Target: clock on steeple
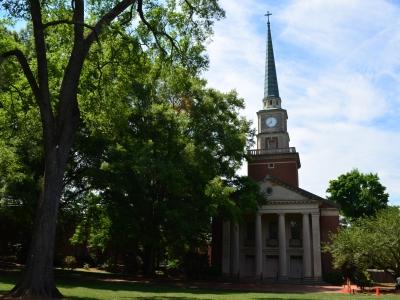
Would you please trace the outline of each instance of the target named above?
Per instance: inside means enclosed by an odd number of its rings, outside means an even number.
[[[265,125],[269,128],[273,128],[277,125],[278,121],[276,117],[267,117],[265,120]]]
[[[268,175],[276,177],[285,182],[294,186],[298,186],[298,168],[300,168],[300,161],[299,156],[294,147],[289,147],[289,135],[287,131],[287,122],[288,116],[286,110],[281,108],[281,100],[279,92],[272,41],[270,23],[268,17],[267,28],[267,42],[265,72],[263,109],[257,112],[258,120],[257,149],[249,150],[250,158],[248,165],[248,173],[250,177],[257,181],[261,180]]]

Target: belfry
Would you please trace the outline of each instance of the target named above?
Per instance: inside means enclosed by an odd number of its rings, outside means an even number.
[[[213,265],[219,266],[223,275],[238,278],[261,279],[277,281],[321,281],[324,274],[331,271],[330,257],[326,254],[321,252],[321,243],[329,241],[329,232],[336,232],[339,224],[339,209],[336,204],[300,188],[298,170],[301,166],[299,154],[294,147],[290,147],[290,142],[287,125],[288,114],[286,110],[282,108],[282,102],[280,96],[272,40],[271,28],[268,11],[267,32],[264,91],[264,96],[262,100],[262,109],[257,112],[258,120],[257,148],[249,151],[248,176],[258,183],[266,198],[265,204],[261,206],[255,214],[244,217],[245,222],[238,224],[225,219],[213,223],[213,237],[212,260]]]

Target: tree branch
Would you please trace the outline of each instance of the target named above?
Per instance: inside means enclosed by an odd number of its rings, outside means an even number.
[[[95,29],[95,27],[85,23],[75,22],[71,20],[64,19],[62,20],[57,20],[48,22],[44,24],[43,25],[44,29],[45,29],[52,26],[56,26],[62,24],[76,25],[80,25],[85,27],[94,31]]]
[[[32,102],[32,98],[25,95],[24,94],[22,90],[26,89],[26,85],[22,86],[22,89],[11,83],[10,85],[10,89],[7,90],[12,93],[15,92],[18,96],[20,100],[23,105],[22,109],[24,110],[26,116],[30,105],[31,106],[35,104]]]
[[[39,105],[42,120],[45,139],[53,139],[54,119],[54,115],[50,101],[50,93],[48,75],[48,67],[43,23],[42,21],[41,6],[39,0],[29,0],[30,6],[30,10],[32,21],[35,44],[38,74],[38,88],[39,94],[37,98],[35,94],[36,101]],[[44,147],[47,148],[48,144]]]
[[[23,54],[21,50],[17,49],[16,49],[0,54],[0,64],[8,58],[13,56],[16,57],[24,73],[25,77],[26,77],[31,88],[33,93],[34,93],[36,100],[40,98],[40,92],[36,80],[24,54]],[[39,101],[38,104],[40,105]]]
[[[192,20],[194,12],[196,11],[195,7],[189,2],[191,1],[185,0],[184,1],[188,6],[190,10],[190,16],[189,16],[191,20]]]
[[[74,29],[74,41],[75,45],[79,45],[79,47],[83,44],[84,38],[83,40],[84,29],[84,25],[83,27],[84,21],[84,1],[82,0],[75,0],[74,3],[74,11],[73,15]]]
[[[160,31],[152,26],[146,19],[143,12],[143,0],[138,0],[137,3],[138,1],[137,11],[141,20],[148,28],[152,33],[159,48],[166,54],[166,52],[160,44],[158,39],[158,35],[164,35],[170,42],[172,47],[176,49],[179,54],[180,50],[179,48],[176,44],[176,42],[167,32],[163,31]]]
[[[133,18],[133,14],[134,6],[132,5],[130,10],[129,13],[129,17],[124,21],[120,23],[123,25],[127,25]]]
[[[79,25],[89,29],[93,31],[91,32],[94,32],[95,38],[100,45],[99,35],[95,27],[86,23],[82,22],[76,22],[71,20],[64,19],[60,20],[57,20],[48,22],[43,25],[45,30],[46,29],[49,27],[63,24],[74,25]]]
[[[123,0],[116,5],[108,12],[100,18],[100,20],[96,23],[92,32],[87,36],[85,40],[86,44],[86,48],[89,49],[94,40],[96,40],[98,35],[101,31],[104,26],[109,24],[117,17],[127,8],[131,5],[132,5],[137,1],[135,0]]]

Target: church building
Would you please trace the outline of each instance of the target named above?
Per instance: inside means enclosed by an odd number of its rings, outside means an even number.
[[[283,107],[279,92],[272,41],[270,23],[268,17],[267,30],[267,42],[265,72],[264,95],[262,102],[262,109],[257,112],[258,120],[257,149],[249,150],[248,176],[258,182],[266,198],[265,204],[260,207],[255,215],[246,216],[245,221],[239,224],[221,219],[213,223],[213,243],[212,264],[220,267],[223,275],[238,278],[281,280],[308,281],[321,281],[323,274],[331,271],[331,264],[330,257],[321,251],[323,243],[329,241],[329,232],[336,232],[339,225],[339,208],[336,204],[307,191],[299,187],[298,169],[301,167],[299,154],[295,147],[291,147],[287,126],[288,113]]]

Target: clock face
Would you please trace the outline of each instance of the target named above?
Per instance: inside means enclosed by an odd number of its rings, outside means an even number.
[[[266,126],[270,128],[275,127],[277,123],[277,119],[274,117],[268,117],[265,121]]]

